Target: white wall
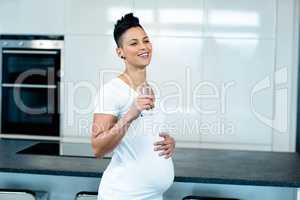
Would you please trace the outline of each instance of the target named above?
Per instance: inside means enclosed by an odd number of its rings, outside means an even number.
[[[103,0],[92,0],[87,2],[82,0],[51,1],[47,0],[42,1],[2,0],[0,4],[0,33],[65,34],[65,60],[62,81],[62,123],[61,130],[65,140],[70,141],[89,142],[90,127],[95,94],[100,82],[106,81],[115,74],[109,71],[120,72],[124,66],[114,53],[115,44],[112,37],[113,23],[126,12],[134,11],[150,35],[154,46],[153,62],[149,67],[149,77],[160,90],[158,97],[163,107],[168,111],[168,122],[175,128],[172,132],[181,147],[200,147],[280,151],[293,151],[295,147],[295,135],[298,39],[298,1],[294,0],[179,0],[171,1]],[[105,81],[99,76],[105,72]]]

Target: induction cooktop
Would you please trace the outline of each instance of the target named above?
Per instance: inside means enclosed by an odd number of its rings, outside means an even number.
[[[17,152],[17,154],[23,154],[38,155],[55,156],[76,157],[86,157],[95,158],[95,157],[91,149],[91,148],[90,144],[72,144],[56,142],[39,142]],[[103,155],[103,159],[110,159],[112,155],[113,154],[108,154],[104,156]]]
[[[42,142],[35,144],[22,150],[16,153],[21,154],[25,154],[42,155],[47,155],[56,156],[60,156],[59,149],[59,143],[55,142]]]

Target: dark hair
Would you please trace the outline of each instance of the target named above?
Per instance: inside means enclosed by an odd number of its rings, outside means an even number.
[[[143,28],[139,23],[139,19],[132,14],[134,13],[129,13],[125,15],[118,20],[117,21],[115,25],[113,35],[114,35],[114,39],[118,47],[122,46],[121,45],[121,36],[129,29],[133,27],[139,27],[143,29]]]

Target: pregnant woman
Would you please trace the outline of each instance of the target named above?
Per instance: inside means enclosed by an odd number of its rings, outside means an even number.
[[[163,193],[172,185],[174,177],[174,170],[171,156],[173,155],[175,147],[175,140],[166,132],[162,132],[160,128],[163,121],[163,114],[160,110],[153,91],[147,82],[146,69],[151,60],[152,52],[152,46],[148,36],[143,28],[139,23],[139,19],[130,13],[122,17],[116,24],[114,30],[114,36],[117,46],[116,51],[118,56],[124,61],[125,69],[122,74],[106,83],[99,91],[96,101],[96,107],[93,120],[92,139],[91,139],[94,152],[97,157],[101,157],[107,153],[114,152],[110,163],[104,172],[100,184],[98,194],[98,200],[162,200]]]

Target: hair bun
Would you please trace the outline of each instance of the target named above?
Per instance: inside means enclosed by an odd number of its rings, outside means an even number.
[[[121,18],[124,19],[127,23],[129,20],[132,24],[133,23],[139,24],[139,19],[132,14],[134,13],[129,13],[125,15]]]

